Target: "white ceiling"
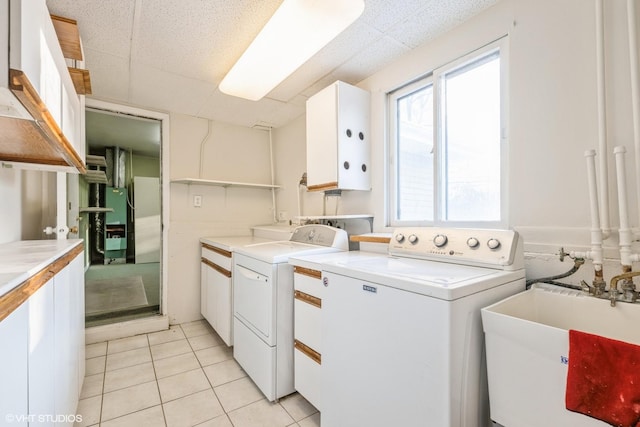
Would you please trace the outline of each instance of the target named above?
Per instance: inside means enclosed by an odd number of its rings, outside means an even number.
[[[84,47],[86,67],[90,70],[94,97],[156,110],[173,112],[251,127],[257,124],[278,127],[303,114],[306,99],[336,80],[356,84],[410,50],[448,30],[493,4],[499,0],[365,0],[365,10],[359,19],[264,98],[255,102],[229,96],[218,91],[218,84],[283,0],[46,0],[51,13],[77,20]]]

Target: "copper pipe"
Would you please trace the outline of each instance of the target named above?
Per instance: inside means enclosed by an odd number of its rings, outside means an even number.
[[[627,280],[640,275],[640,271],[630,271],[631,267],[629,266],[623,266],[623,273],[612,278],[610,283],[609,294],[612,308],[615,306],[618,293],[617,287],[617,283],[621,280]]]

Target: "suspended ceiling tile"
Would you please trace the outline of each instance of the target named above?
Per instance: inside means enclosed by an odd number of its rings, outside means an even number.
[[[218,83],[273,13],[280,2],[273,0],[255,2],[246,0],[242,1],[218,1],[182,0],[178,8],[175,3],[164,0],[143,0],[137,31],[139,35],[134,42],[133,53],[135,60],[157,68],[198,79]]]
[[[210,83],[192,79],[176,74],[170,73],[139,63],[132,62],[130,96],[130,101],[137,105],[153,105],[155,108],[194,116],[202,103],[206,100],[208,94],[212,92],[214,88]]]
[[[298,114],[299,106],[291,105],[272,99],[264,98],[259,101],[251,101],[236,97],[226,95],[216,89],[208,98],[196,116],[209,118],[220,121],[251,127],[256,124],[268,125],[272,127],[277,127],[286,124],[281,121],[281,117],[288,114],[295,118]],[[277,124],[270,120],[278,120]]]
[[[91,73],[92,97],[128,102],[129,70],[129,63],[128,59],[93,50],[85,47],[85,66]]]
[[[365,5],[365,9],[362,14],[360,20],[377,29],[384,32],[396,25],[402,22],[420,10],[424,8],[427,3],[437,2],[446,3],[441,0],[404,0],[400,3],[396,0],[366,0]]]
[[[450,0],[447,2],[441,2],[433,1],[429,2],[427,6],[417,14],[411,16],[406,20],[389,31],[387,35],[396,39],[409,47],[414,48],[428,41],[433,39],[456,26],[485,9],[496,3],[498,0]]]
[[[282,103],[276,107],[269,109],[261,120],[272,125],[272,127],[277,128],[289,122],[305,113],[306,109],[306,106],[295,105],[290,103]]]
[[[84,49],[91,49],[122,57],[128,57],[130,52],[130,42],[132,35],[132,30],[135,1],[127,0],[84,0],[80,1],[74,0],[48,0],[47,3],[50,13],[73,19],[78,22],[78,26]]]
[[[334,73],[338,77],[350,80],[360,81],[373,74],[381,69],[410,50],[404,45],[389,37],[384,36],[339,67]]]
[[[328,45],[322,49],[305,63],[282,83],[275,88],[268,96],[285,102],[293,98],[312,83],[318,81],[335,70],[338,66],[347,61],[357,52],[363,49],[374,40],[381,37],[382,33],[363,23],[356,22],[339,35]]]

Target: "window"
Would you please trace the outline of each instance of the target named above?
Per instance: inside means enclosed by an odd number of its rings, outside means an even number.
[[[391,162],[390,199],[390,225],[429,225],[441,223],[467,223],[500,224],[504,223],[504,191],[503,178],[505,165],[502,147],[503,112],[505,108],[503,84],[505,76],[504,55],[498,43],[436,70],[429,75],[390,94],[390,158]]]

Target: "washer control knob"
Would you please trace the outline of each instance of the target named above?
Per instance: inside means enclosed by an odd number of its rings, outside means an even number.
[[[439,234],[434,237],[433,242],[434,243],[436,247],[442,247],[446,244],[448,240],[446,236],[441,234]]]
[[[473,237],[471,237],[467,240],[467,244],[469,248],[476,248],[479,246],[479,242],[477,238]]]
[[[412,244],[416,244],[418,241],[418,236],[414,235],[416,234],[412,234],[408,237],[408,241]]]
[[[499,248],[501,244],[500,241],[494,238],[490,238],[487,242],[487,246],[491,249],[494,250]]]
[[[395,240],[399,243],[403,242],[405,238],[405,236],[401,233],[399,233],[395,235]]]

